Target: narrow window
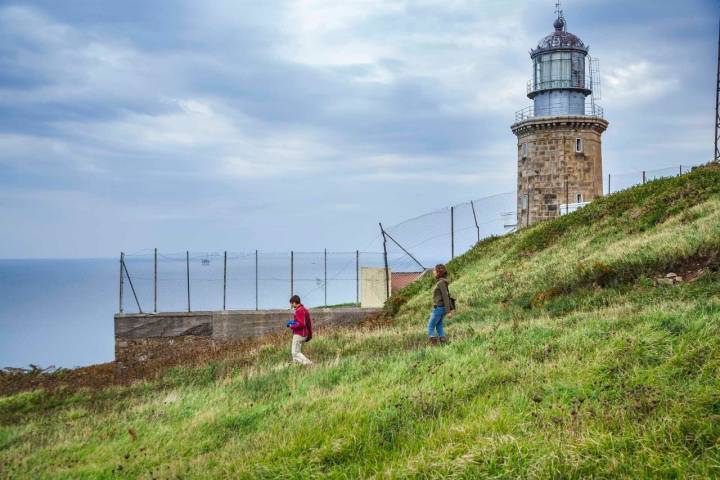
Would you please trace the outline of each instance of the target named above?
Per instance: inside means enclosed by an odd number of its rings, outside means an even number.
[[[576,196],[576,203],[583,203],[583,195],[581,193],[577,193]]]
[[[576,153],[580,153],[583,152],[583,143],[581,138],[577,138],[576,140],[575,149]]]
[[[524,194],[522,198],[522,207],[523,209],[527,209],[529,204],[529,196],[528,194]]]
[[[523,143],[522,146],[522,156],[523,158],[527,158],[528,154],[528,145],[527,143]]]

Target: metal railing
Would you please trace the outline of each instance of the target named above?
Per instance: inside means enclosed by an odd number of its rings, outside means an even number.
[[[604,111],[602,107],[596,103],[588,101],[584,104],[583,114],[554,113],[561,111],[567,111],[570,105],[566,103],[554,103],[542,108],[536,109],[534,104],[516,112],[515,117],[515,123],[533,118],[553,116],[584,116],[594,118],[604,118]]]
[[[581,79],[560,79],[535,82],[532,79],[527,81],[527,95],[546,90],[557,89],[577,89],[591,91],[592,87],[588,79],[583,78]]]

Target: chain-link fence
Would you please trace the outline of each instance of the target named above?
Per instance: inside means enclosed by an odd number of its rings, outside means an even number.
[[[246,252],[200,253],[196,252],[164,253],[151,250],[129,255],[121,254],[120,293],[120,311],[200,311],[205,310],[286,308],[290,294],[299,294],[307,306],[360,305],[363,285],[379,294],[380,301],[437,263],[443,263],[466,252],[482,239],[531,224],[529,204],[539,201],[554,208],[548,218],[571,212],[587,204],[577,188],[566,181],[563,192],[550,195],[541,191],[532,191],[519,202],[516,192],[506,192],[447,207],[406,220],[390,227],[380,226],[383,252]],[[610,194],[653,180],[689,172],[694,167],[688,165],[667,168],[607,175],[605,191]],[[362,268],[375,269],[374,273],[362,274]],[[519,205],[522,211],[519,219],[516,212]]]
[[[287,308],[289,296],[298,294],[307,306],[355,305],[360,303],[362,268],[383,269],[385,262],[383,253],[357,251],[353,252],[235,252],[205,253],[193,252],[167,253],[150,250],[131,254],[121,254],[119,301],[119,312],[165,312]],[[381,280],[363,279],[365,283]]]
[[[531,191],[527,199],[520,199],[521,219],[517,216],[518,198],[516,192],[507,192],[447,207],[406,220],[390,227],[381,227],[387,253],[391,280],[397,274],[422,271],[438,263],[443,263],[466,252],[481,240],[493,235],[500,235],[531,224],[529,202],[554,203],[554,209],[547,218],[571,212],[587,204],[579,186],[566,181],[561,189],[546,200],[544,191]],[[680,175],[689,172],[695,165],[679,165],[675,167],[607,175],[604,187],[607,194],[613,193],[657,179]]]
[[[464,253],[485,237],[505,233],[515,226],[516,193],[506,192],[451,206],[407,220],[390,227],[382,227],[388,258],[389,268],[393,273],[412,272],[419,272]]]
[[[637,170],[633,172],[617,173],[608,174],[605,180],[605,191],[609,194],[624,190],[653,180],[681,175],[689,172],[699,165],[677,165],[679,166],[648,170]]]

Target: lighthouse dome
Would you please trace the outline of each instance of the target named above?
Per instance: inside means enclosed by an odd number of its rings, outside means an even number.
[[[531,51],[531,56],[533,57],[539,54],[555,50],[575,50],[587,53],[589,48],[584,44],[580,38],[566,30],[566,20],[562,17],[558,17],[554,23],[555,31],[539,41],[537,48]]]

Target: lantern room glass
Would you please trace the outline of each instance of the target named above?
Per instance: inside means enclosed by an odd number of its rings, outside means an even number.
[[[534,60],[534,91],[549,89],[562,88],[585,88],[585,58],[583,54],[576,52],[562,51],[538,55]]]

